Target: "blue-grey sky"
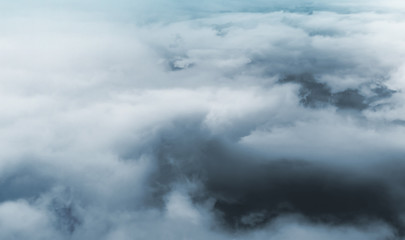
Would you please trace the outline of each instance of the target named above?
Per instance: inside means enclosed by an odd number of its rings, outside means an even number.
[[[401,1],[263,1],[170,1],[164,0],[142,1],[78,1],[74,0],[46,1],[0,1],[0,215],[0,239],[94,239],[109,240],[146,239],[274,239],[278,240],[299,239],[405,239],[405,188],[403,175],[405,151],[405,4]]]

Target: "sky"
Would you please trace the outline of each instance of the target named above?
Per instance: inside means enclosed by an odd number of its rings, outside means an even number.
[[[405,2],[392,0],[384,1],[346,0],[333,2],[324,0],[252,1],[119,0],[115,1],[41,0],[0,1],[0,239],[59,240],[205,239],[222,240],[305,239],[405,240],[405,30]]]

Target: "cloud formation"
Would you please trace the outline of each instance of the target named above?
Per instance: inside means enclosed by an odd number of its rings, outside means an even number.
[[[0,43],[0,145],[0,239],[219,239],[319,239],[403,239],[405,235],[405,188],[404,184],[405,128],[404,83],[405,19],[401,13],[405,6],[399,1],[363,1],[331,3],[309,1],[278,3],[274,1],[222,2],[207,0],[198,4],[184,1],[155,1],[134,3],[122,0],[112,4],[105,1],[63,1],[57,6],[49,0],[36,4],[24,0],[1,4]]]

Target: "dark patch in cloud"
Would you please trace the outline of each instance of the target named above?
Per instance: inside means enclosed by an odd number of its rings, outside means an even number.
[[[397,120],[393,120],[392,123],[397,125],[404,126],[405,126],[405,120],[399,119],[395,119]]]
[[[397,91],[390,89],[387,87],[381,84],[378,84],[377,86],[372,89],[372,91],[377,95],[374,97],[370,99],[373,101],[378,100],[384,98],[388,98],[390,97],[397,92]]]
[[[304,106],[314,108],[325,107],[329,105],[333,105],[340,109],[351,109],[360,111],[369,108],[373,102],[386,98],[390,98],[396,91],[392,90],[381,84],[371,89],[374,95],[370,97],[363,96],[358,89],[348,89],[334,93],[333,94],[331,88],[327,84],[318,82],[311,74],[306,73],[298,75],[289,75],[279,80],[280,83],[287,83],[291,82],[300,84],[300,88],[299,93],[300,101]]]
[[[80,220],[75,216],[75,212],[74,207],[72,204],[66,205],[61,204],[57,202],[53,202],[54,212],[57,217],[57,228],[64,232],[71,234],[73,233],[80,224]]]
[[[321,30],[317,29],[319,30],[312,30],[308,32],[308,35],[312,37],[316,36],[329,37],[335,37],[341,35],[343,35],[344,34],[338,31],[331,30],[329,29]]]
[[[222,37],[226,36],[228,34],[229,30],[233,25],[232,23],[226,23],[224,24],[216,24],[212,26],[213,30],[217,31],[216,32],[216,35]]]
[[[73,234],[77,228],[81,225],[81,221],[78,213],[76,208],[77,208],[72,200],[70,188],[66,188],[50,201],[48,207],[50,211],[54,216],[56,220],[55,223],[56,228],[62,232],[68,234]]]
[[[322,107],[327,105],[331,103],[331,91],[329,87],[325,84],[316,82],[312,75],[308,74],[297,75],[292,75],[288,76],[280,80],[281,83],[285,83],[292,82],[298,83],[302,86],[299,91],[299,95],[301,99],[300,101],[304,106],[316,108],[314,107]]]
[[[32,200],[37,198],[43,193],[49,191],[53,184],[53,180],[49,177],[43,175],[34,170],[36,168],[29,168],[19,168],[14,171],[17,171],[9,176],[5,174],[0,181],[0,200],[1,202],[13,200],[24,199],[28,199]]]
[[[336,93],[331,95],[331,103],[341,109],[348,109],[363,110],[367,108],[368,108],[368,104],[364,103],[366,102],[366,98],[360,94],[358,90],[350,89],[348,89],[341,92]]]
[[[149,178],[149,192],[145,198],[145,204],[163,207],[164,203],[163,196],[172,190],[173,184],[178,181],[184,182],[194,179],[201,180],[203,168],[200,161],[201,157],[204,153],[204,147],[208,138],[207,134],[205,134],[201,126],[201,119],[197,118],[188,118],[180,120],[176,120],[169,126],[163,129],[152,139],[147,143],[148,147],[152,146],[148,151],[153,157],[156,162],[154,171]],[[139,153],[130,151],[123,154],[129,158],[134,158],[128,156],[135,156]]]
[[[177,57],[168,61],[168,64],[171,71],[177,71],[184,70],[190,68],[194,66],[194,63],[190,61],[187,57]]]
[[[233,228],[246,228],[259,227],[277,217],[284,214],[291,213],[301,214],[313,222],[334,225],[348,225],[369,224],[374,221],[383,221],[391,225],[400,235],[404,234],[405,227],[401,219],[404,208],[401,197],[391,191],[391,185],[387,182],[365,178],[356,179],[356,173],[337,172],[315,166],[292,163],[286,163],[282,161],[257,167],[253,174],[249,176],[249,180],[235,178],[212,183],[211,188],[214,194],[221,196],[214,206],[219,211],[226,226]],[[245,221],[253,217],[253,221]]]
[[[193,200],[197,203],[209,199],[215,199],[213,210],[225,229],[240,230],[251,230],[262,227],[269,223],[276,218],[288,214],[298,214],[315,223],[328,224],[332,226],[366,226],[371,223],[380,222],[388,223],[401,237],[405,232],[405,226],[401,218],[405,209],[405,189],[398,174],[388,174],[388,169],[378,168],[372,168],[366,173],[360,170],[338,168],[328,164],[311,163],[297,160],[281,160],[269,159],[250,150],[224,140],[210,137],[198,130],[198,125],[189,125],[183,132],[177,128],[176,136],[167,137],[158,144],[157,155],[158,166],[154,176],[151,180],[151,185],[155,190],[153,198],[163,203],[163,196],[169,192],[175,183],[198,182],[201,187],[196,191],[190,193]]]

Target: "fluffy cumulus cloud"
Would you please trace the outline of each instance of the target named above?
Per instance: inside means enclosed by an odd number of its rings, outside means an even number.
[[[405,36],[405,4],[401,1],[284,1],[168,1],[164,0],[144,1],[38,1],[16,0],[0,4],[0,239],[95,239],[116,240],[139,239],[270,239],[405,239]]]

